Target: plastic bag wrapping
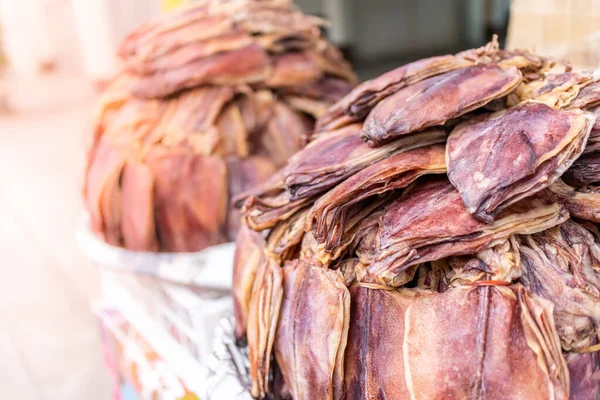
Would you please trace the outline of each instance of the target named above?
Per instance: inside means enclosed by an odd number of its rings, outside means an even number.
[[[237,346],[234,334],[234,320],[233,316],[227,316],[220,321],[215,331],[215,338],[213,344],[213,350],[207,364],[208,369],[207,378],[207,391],[205,398],[209,400],[219,400],[223,399],[234,400],[252,400],[250,393],[250,381],[248,351],[247,347],[241,347]]]
[[[116,394],[120,391],[120,397],[116,395],[115,399],[139,399],[186,400],[198,399],[204,389],[203,382],[199,382],[197,378],[204,370],[197,367],[192,363],[181,362],[181,357],[177,357],[178,352],[169,346],[165,346],[165,342],[143,334],[140,329],[145,328],[137,321],[133,321],[123,314],[121,310],[104,302],[97,302],[93,307],[94,313],[98,319],[103,352],[106,365],[112,377]],[[162,334],[158,339],[165,338]]]
[[[211,345],[215,328],[222,317],[232,313],[232,302],[230,294],[234,246],[232,242],[212,247],[193,253],[163,253],[137,252],[109,245],[97,238],[90,228],[89,218],[84,217],[77,233],[79,247],[93,265],[99,268],[103,298],[123,311],[128,311],[130,315],[144,315],[153,325],[148,325],[148,329],[159,329],[169,336],[200,364],[205,365],[212,351]]]
[[[152,323],[146,325],[147,329],[159,329],[171,338],[194,359],[201,364],[205,364],[211,353],[215,329],[220,319],[225,315],[229,315],[232,311],[231,296],[212,297],[197,294],[186,288],[163,283],[159,284],[146,280],[131,274],[120,274],[107,271],[101,274],[102,291],[104,299],[130,315],[137,316],[143,315]]]
[[[85,215],[82,219],[76,237],[80,249],[93,264],[101,267],[120,271],[152,276],[160,280],[201,289],[208,289],[228,291],[231,289],[231,279],[235,244],[232,242],[210,247],[198,252],[182,253],[159,253],[134,251],[106,244],[91,231],[89,216]]]

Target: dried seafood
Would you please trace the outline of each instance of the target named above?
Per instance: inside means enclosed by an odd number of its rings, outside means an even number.
[[[521,80],[521,74],[517,68],[502,68],[494,64],[482,64],[474,66],[462,68],[424,80],[416,84],[408,86],[379,102],[369,114],[364,123],[361,135],[362,139],[374,147],[390,141],[401,135],[422,130],[428,127],[444,125],[450,119],[457,118],[473,110],[481,107],[493,100],[505,96],[516,88]]]
[[[455,128],[448,138],[447,153],[448,176],[453,185],[458,189],[469,212],[485,222],[492,222],[495,215],[507,206],[548,186],[561,176],[582,153],[594,122],[594,115],[578,110],[565,111],[554,109],[546,105],[537,103],[523,103],[507,110],[466,121]]]
[[[550,196],[565,205],[571,216],[595,222],[600,223],[600,186],[589,186],[575,189],[559,180],[550,187]]]
[[[286,264],[283,268],[284,280],[284,297],[276,333],[275,350],[276,359],[293,398],[332,399],[341,398],[343,392],[344,366],[344,352],[348,335],[348,326],[350,318],[350,294],[340,272],[322,268],[297,260]],[[304,339],[310,337],[310,342]]]
[[[497,40],[495,37],[492,42],[481,48],[464,51],[454,55],[437,56],[416,61],[397,68],[369,81],[360,84],[319,119],[316,126],[317,131],[327,131],[338,128],[354,122],[364,121],[373,108],[383,100],[404,88],[418,83],[426,79],[455,70],[481,64],[488,64],[493,63],[503,68],[518,68],[526,79],[526,82],[536,78],[542,73],[554,67],[557,62],[526,51],[505,51],[499,49]],[[565,65],[565,70],[570,70],[570,66]]]
[[[575,399],[596,398],[600,395],[600,360],[597,353],[588,351],[600,344],[600,278],[598,267],[600,260],[600,245],[597,237],[584,226],[570,220],[560,226],[537,234],[522,237],[520,249],[524,274],[522,281],[531,292],[552,302],[554,306],[554,318],[571,376],[571,397]]]
[[[301,13],[289,0],[226,0],[201,3],[146,23],[130,34],[120,46],[119,54],[123,60],[123,70],[102,96],[98,109],[87,161],[84,194],[93,227],[108,243],[141,251],[195,251],[235,238],[241,214],[226,207],[230,200],[266,180],[304,145],[317,117],[351,89],[356,78],[338,50],[323,38],[320,28],[324,21]],[[264,226],[257,222],[253,227]]]
[[[600,152],[592,152],[582,156],[576,160],[566,173],[561,177],[565,182],[576,187],[580,187],[600,183]]]
[[[505,240],[515,233],[532,233],[546,229],[564,221],[568,215],[565,209],[558,204],[535,198],[515,204],[502,213],[490,224],[479,221],[468,213],[459,194],[449,182],[441,180],[419,186],[390,204],[385,209],[373,238],[359,245],[357,252],[362,264],[366,266],[359,276],[359,282],[395,287],[403,285],[412,279],[417,265],[424,262],[436,260],[455,255],[472,254]]]
[[[570,72],[568,65],[527,52],[499,50],[495,41],[482,48],[414,62],[358,86],[319,120],[316,134],[269,182],[238,197],[244,220],[255,231],[269,230],[260,256],[283,274],[283,301],[274,327],[272,305],[253,312],[264,314],[261,321],[248,320],[247,332],[259,330],[265,338],[274,335],[273,356],[280,372],[269,387],[261,374],[256,376],[254,396],[301,399],[463,399],[584,399],[600,397],[600,230],[600,190],[596,186],[598,87],[595,77]],[[280,292],[274,281],[258,281],[253,290]],[[247,334],[249,348],[268,348],[271,343]],[[253,368],[264,373],[266,354],[262,351]],[[234,284],[234,293],[244,293],[249,285]]]
[[[314,204],[308,216],[308,229],[312,228],[313,219],[316,225],[314,233],[315,237],[325,244],[325,251],[331,252],[335,246],[340,244],[333,232],[338,232],[338,238],[344,230],[349,212],[353,206],[371,197],[395,190],[407,187],[419,177],[428,174],[440,174],[446,172],[443,145],[434,145],[396,154],[388,157],[365,168],[361,171],[351,176],[318,199]]]
[[[119,54],[124,61],[124,70],[137,78],[132,89],[136,96],[148,98],[164,97],[186,89],[202,85],[259,85],[271,88],[285,87],[292,88],[315,83],[330,77],[352,82],[355,78],[339,51],[321,37],[320,27],[327,23],[319,18],[303,14],[289,0],[273,0],[262,1],[250,0],[226,0],[210,2],[191,7],[181,12],[146,23],[131,33],[120,46]]]

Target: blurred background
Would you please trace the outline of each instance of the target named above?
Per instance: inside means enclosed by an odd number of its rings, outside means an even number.
[[[10,399],[90,400],[112,398],[111,379],[105,367],[96,323],[89,306],[98,295],[97,273],[77,251],[73,235],[83,209],[80,198],[80,173],[88,128],[96,94],[102,89],[117,67],[114,50],[122,36],[146,19],[191,2],[184,0],[0,0],[0,247],[3,278],[0,282],[0,396]],[[298,5],[306,12],[328,18],[333,22],[327,33],[353,63],[363,81],[406,62],[429,55],[449,53],[484,44],[495,33],[499,35],[501,44],[514,48],[535,48],[542,54],[568,58],[579,68],[595,68],[598,64],[599,1],[537,0],[299,0]]]

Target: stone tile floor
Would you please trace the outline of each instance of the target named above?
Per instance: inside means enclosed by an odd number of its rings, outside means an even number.
[[[93,94],[87,82],[82,79],[54,76],[24,81],[11,86],[9,101],[14,109],[12,114],[0,116],[0,277],[0,398],[28,400],[105,400],[111,398],[111,384],[103,362],[96,322],[90,310],[90,303],[99,296],[97,273],[77,250],[74,238],[75,228],[82,211],[80,192],[80,180],[86,129],[93,104]]]

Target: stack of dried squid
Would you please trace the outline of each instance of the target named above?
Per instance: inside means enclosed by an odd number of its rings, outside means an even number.
[[[97,111],[94,132],[88,156],[84,192],[93,227],[108,243],[136,250],[167,251],[195,251],[234,238],[240,218],[239,213],[228,209],[230,198],[266,179],[303,145],[317,118],[352,88],[355,81],[353,72],[338,50],[321,35],[324,21],[301,13],[289,0],[214,0],[201,3],[142,25],[125,39],[118,50],[124,67],[103,95]]]
[[[238,197],[244,221],[238,237],[234,281],[237,338],[249,345],[253,397],[262,398],[271,394],[284,399],[596,399],[600,396],[600,212],[598,127],[596,120],[600,98],[600,80],[590,74],[570,72],[569,65],[524,51],[502,51],[494,41],[483,48],[413,62],[358,86],[320,118],[311,142],[265,184]]]

